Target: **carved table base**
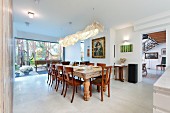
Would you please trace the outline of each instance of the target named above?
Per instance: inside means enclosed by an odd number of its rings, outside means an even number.
[[[83,84],[84,86],[84,100],[87,101],[90,99],[90,93],[89,89],[90,83],[88,79],[85,79]]]

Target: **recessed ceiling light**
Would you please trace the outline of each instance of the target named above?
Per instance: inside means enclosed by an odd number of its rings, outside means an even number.
[[[29,19],[30,18],[34,18],[34,13],[30,12],[28,12]]]

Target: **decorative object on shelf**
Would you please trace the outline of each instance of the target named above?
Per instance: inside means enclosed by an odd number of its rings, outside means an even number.
[[[84,40],[89,38],[92,37],[96,36],[99,32],[103,32],[104,28],[104,26],[100,24],[101,23],[94,21],[96,22],[94,22],[90,25],[86,27],[83,31],[80,31],[74,34],[67,36],[63,39],[62,38],[59,42],[60,45],[61,43],[61,46],[66,47],[72,45],[73,45],[79,41],[80,40]]]
[[[166,55],[166,48],[162,48],[161,51],[161,55]]]
[[[148,52],[150,53],[145,53],[145,59],[158,59],[158,52]]]
[[[121,45],[120,50],[122,52],[133,52],[133,45],[131,44],[127,45]]]
[[[120,64],[122,65],[126,65],[124,64],[126,60],[126,58],[120,58]]]
[[[22,66],[22,68],[21,66],[19,70],[23,73],[25,74],[23,75],[29,75],[29,72],[33,71],[33,68],[30,66]]]
[[[102,38],[93,39],[92,42],[92,58],[105,58],[105,37],[100,37]]]

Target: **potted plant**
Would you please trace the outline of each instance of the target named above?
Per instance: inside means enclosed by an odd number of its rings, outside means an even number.
[[[29,72],[33,71],[33,68],[30,66],[22,66],[22,68],[21,66],[19,70],[23,73],[25,74],[23,75],[29,75]]]

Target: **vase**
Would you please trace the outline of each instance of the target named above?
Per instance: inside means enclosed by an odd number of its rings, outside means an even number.
[[[126,65],[123,63],[121,63],[121,65]]]

